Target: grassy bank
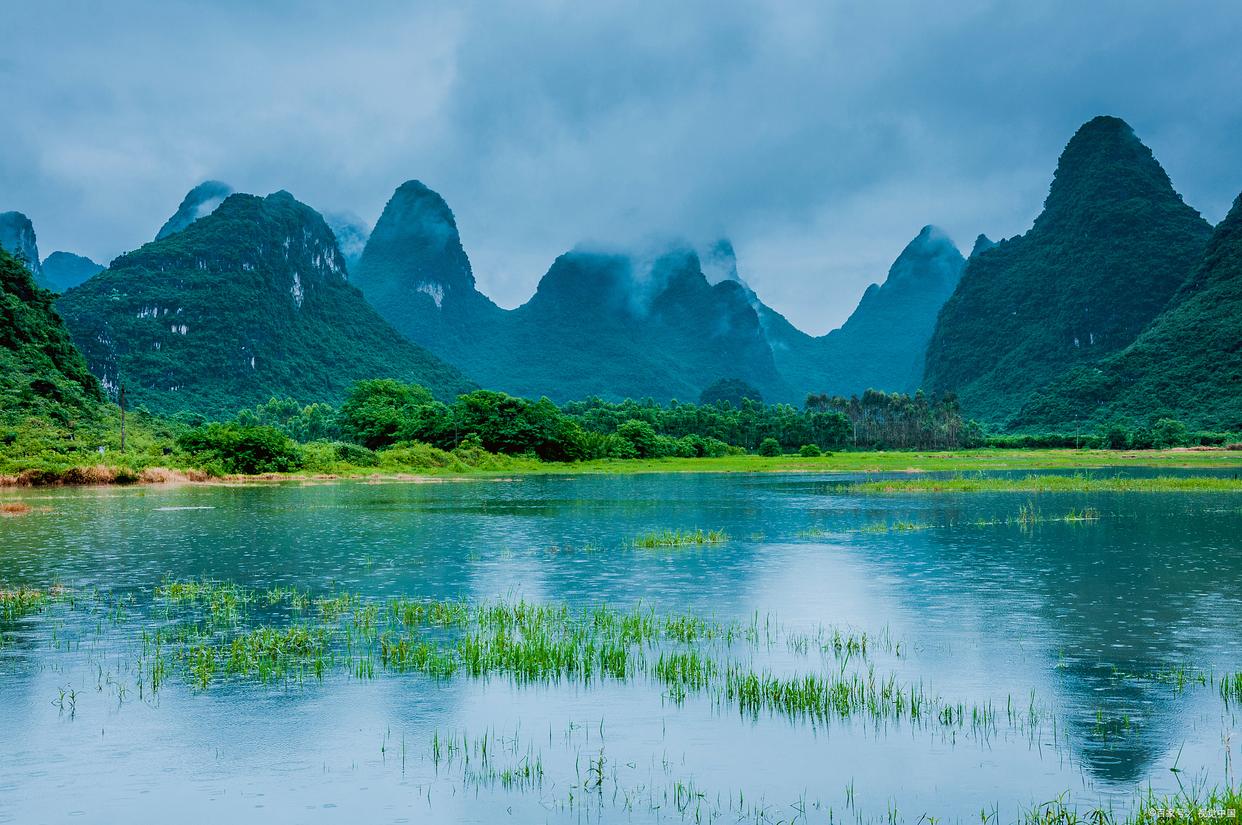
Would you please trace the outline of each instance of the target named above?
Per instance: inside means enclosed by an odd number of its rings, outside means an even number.
[[[222,481],[400,477],[407,476],[459,476],[675,473],[961,473],[944,479],[914,478],[857,483],[848,489],[862,493],[1023,491],[1102,491],[1242,489],[1242,481],[1174,478],[1126,479],[1105,475],[1112,468],[1214,469],[1223,472],[1242,471],[1242,451],[1212,450],[1124,451],[1045,449],[1033,450],[995,449],[925,452],[901,451],[862,451],[810,457],[741,455],[695,458],[613,459],[579,462],[546,462],[530,457],[497,455],[479,450],[444,451],[416,444],[368,454],[366,464],[358,464],[327,449],[317,452],[303,468],[291,473],[235,474],[219,473],[194,465],[193,456],[147,452],[123,453],[112,451],[87,464],[88,456],[62,456],[59,462],[38,461],[24,462],[21,456],[0,456],[0,486],[31,486]],[[970,473],[1032,470],[1032,475],[1007,479],[971,477]],[[1100,471],[1101,475],[1035,476],[1041,470]]]

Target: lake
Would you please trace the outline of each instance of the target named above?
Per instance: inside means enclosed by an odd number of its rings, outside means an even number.
[[[33,513],[0,520],[0,590],[61,588],[47,602],[0,620],[0,822],[222,821],[305,822],[916,822],[925,814],[949,821],[1012,821],[1049,799],[1126,811],[1137,795],[1235,782],[1242,739],[1237,708],[1219,681],[1242,667],[1242,500],[1229,493],[851,495],[824,476],[740,474],[555,476],[414,483],[307,483],[36,490],[3,494],[34,506]],[[477,674],[459,661],[452,673],[390,667],[390,654],[366,653],[384,634],[364,628],[396,598],[463,605],[567,604],[556,633],[580,652],[602,625],[595,608],[656,618],[654,636],[634,641],[620,670],[530,677],[497,660]],[[228,673],[222,657],[209,679],[198,683],[178,641],[300,622],[332,625],[333,659],[321,673]],[[176,596],[169,583],[235,583],[253,606],[206,631],[206,603]],[[788,687],[809,674],[830,682],[881,685],[822,712],[791,709]],[[635,538],[656,531],[701,529],[727,533],[723,543],[637,548]],[[452,658],[465,656],[450,625],[394,628]],[[659,660],[703,668],[704,684],[671,679]],[[167,673],[152,683],[154,638],[167,639]],[[748,705],[742,676],[779,685]],[[688,642],[670,630],[692,617],[710,627]],[[338,614],[329,612],[326,594],[353,594]]]

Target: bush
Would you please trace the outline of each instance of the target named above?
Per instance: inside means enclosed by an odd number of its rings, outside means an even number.
[[[818,446],[814,444],[804,444],[799,449],[799,455],[802,457],[818,457],[822,455],[822,452]]]
[[[373,450],[354,444],[346,442],[337,442],[333,446],[336,459],[358,467],[376,467],[379,462],[377,455]]]
[[[1106,449],[1117,450],[1124,450],[1129,448],[1130,442],[1130,429],[1122,422],[1112,422],[1105,427],[1101,435],[1101,446]]]
[[[618,426],[616,434],[633,446],[637,457],[644,458],[659,457],[662,453],[662,446],[659,437],[650,423],[634,419],[630,419]]]
[[[780,444],[775,438],[768,437],[763,439],[758,448],[758,454],[767,457],[773,457],[780,456],[782,452]]]
[[[1153,443],[1155,447],[1163,449],[1188,445],[1190,440],[1186,425],[1180,421],[1169,418],[1162,418],[1156,422],[1152,429]]]
[[[181,449],[193,454],[196,460],[204,463],[206,468],[217,472],[251,474],[271,472],[288,472],[299,468],[302,463],[301,452],[294,442],[277,429],[265,426],[248,427],[237,424],[217,424],[208,425],[183,434],[176,440]]]

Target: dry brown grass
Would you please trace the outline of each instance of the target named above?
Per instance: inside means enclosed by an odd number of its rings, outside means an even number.
[[[0,515],[5,517],[25,515],[30,513],[34,510],[31,506],[23,502],[5,501],[7,502],[0,502]]]
[[[146,484],[161,484],[205,482],[210,478],[205,472],[195,469],[180,470],[162,467],[149,467],[139,473],[138,482]]]

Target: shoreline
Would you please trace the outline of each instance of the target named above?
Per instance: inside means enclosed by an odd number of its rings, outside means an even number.
[[[459,480],[517,478],[539,476],[744,473],[753,474],[782,473],[820,475],[875,473],[918,475],[931,473],[1070,470],[1099,471],[1140,468],[1242,471],[1242,451],[1215,448],[1126,451],[1056,449],[986,449],[953,451],[875,451],[841,452],[818,457],[745,455],[710,458],[610,459],[565,464],[524,462],[515,467],[464,470],[433,467],[402,467],[380,468],[345,465],[334,471],[212,476],[200,469],[153,466],[135,469],[121,465],[77,465],[58,470],[34,467],[0,475],[0,490],[42,489],[64,487],[182,485],[224,485],[282,483],[336,483],[346,481],[374,483],[429,483]]]

